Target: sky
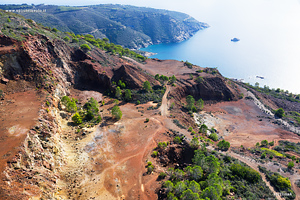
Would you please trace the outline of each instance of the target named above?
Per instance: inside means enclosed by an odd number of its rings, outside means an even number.
[[[196,17],[195,9],[191,10],[191,4],[195,8],[200,1],[211,2],[210,1],[204,0],[149,0],[83,0],[85,1],[79,0],[69,0],[65,1],[57,0],[2,0],[0,4],[24,4],[22,3],[31,4],[42,4],[42,3],[50,5],[60,5],[81,6],[85,5],[108,4],[115,4],[132,5],[144,7],[149,7],[161,9],[165,9],[170,10],[183,12],[189,14],[194,17],[195,15]],[[215,0],[211,0],[212,4]],[[203,2],[202,3],[203,6]]]

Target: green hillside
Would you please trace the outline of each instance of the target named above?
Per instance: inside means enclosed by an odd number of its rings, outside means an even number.
[[[0,9],[7,10],[18,10],[18,13],[22,15],[46,26],[54,27],[62,31],[73,32],[76,34],[90,34],[97,38],[108,38],[111,42],[130,48],[137,48],[144,47],[151,44],[167,43],[172,42],[179,42],[189,38],[195,34],[199,30],[208,27],[207,24],[199,22],[187,14],[171,11],[120,5],[113,5],[109,4],[80,7],[72,7],[48,5],[24,5],[0,5]],[[26,9],[42,10],[46,10],[46,12],[25,12]]]

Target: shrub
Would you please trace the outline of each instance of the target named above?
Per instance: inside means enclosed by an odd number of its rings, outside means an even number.
[[[222,150],[228,150],[230,148],[230,144],[227,140],[226,142],[224,139],[220,141],[217,146],[219,147],[217,148],[220,148]]]
[[[179,144],[182,142],[182,138],[178,136],[175,136],[175,138],[173,140],[174,143]]]
[[[146,118],[145,122],[147,122],[145,123],[149,122],[149,118]]]
[[[77,125],[81,124],[82,123],[82,119],[80,115],[76,112],[73,116],[72,119],[73,122]]]
[[[80,41],[76,38],[73,38],[72,41],[74,43],[78,43]]]
[[[292,161],[288,163],[288,168],[291,169],[294,167],[294,161],[293,163]]]
[[[52,31],[56,33],[59,31],[55,28],[53,28]]]
[[[190,110],[191,110],[194,105],[195,101],[196,100],[192,97],[194,96],[188,95],[186,98],[187,105],[187,109]]]
[[[118,120],[120,120],[122,117],[122,113],[119,107],[118,106],[114,106],[112,109],[112,117]]]
[[[143,89],[148,92],[149,92],[153,89],[152,88],[149,81],[145,81],[143,84]]]
[[[153,151],[152,153],[152,157],[157,157],[158,153],[158,151]]]
[[[269,143],[270,146],[274,146],[274,141],[273,141]]]
[[[128,89],[126,89],[125,92],[125,99],[126,101],[130,101],[132,97],[131,96],[132,94],[130,90]]]
[[[86,50],[91,50],[91,47],[87,44],[82,44],[80,47],[81,49]]]
[[[192,126],[191,128],[190,126],[188,129],[189,132],[192,132],[193,130]]]
[[[262,142],[261,140],[261,146],[268,146],[268,144],[269,144],[267,140],[263,140]]]
[[[158,148],[163,149],[165,149],[167,147],[167,143],[165,142],[159,142],[158,144]]]
[[[206,134],[208,129],[208,127],[204,124],[203,123],[200,127],[199,132],[202,133]]]
[[[162,179],[163,179],[168,175],[166,173],[162,172],[159,174],[159,178]]]
[[[213,140],[214,141],[218,141],[218,135],[215,133],[211,133],[209,136],[209,138]]]
[[[8,18],[7,17],[7,22],[10,23],[12,21]]]
[[[70,40],[71,39],[67,36],[66,35],[63,39],[64,41],[69,42]]]
[[[275,112],[275,116],[278,116],[276,117],[281,118],[285,116],[285,111],[281,108],[277,109]]]
[[[230,168],[230,169],[234,175],[235,174],[248,181],[252,183],[255,183],[259,181],[261,177],[259,173],[253,169],[249,167],[245,167],[239,164],[232,164]]]

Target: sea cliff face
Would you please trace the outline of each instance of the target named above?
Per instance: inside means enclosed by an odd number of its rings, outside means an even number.
[[[193,36],[198,31],[209,26],[205,23],[199,22],[187,14],[177,12],[147,8],[119,5],[103,5],[79,7],[68,7],[48,5],[1,5],[0,9],[7,10],[29,9],[38,10],[44,10],[47,12],[20,12],[22,15],[46,26],[54,27],[62,31],[73,32],[76,34],[90,34],[97,38],[108,38],[110,42],[124,46],[133,49],[137,49],[149,46],[149,45],[163,43],[180,42]]]

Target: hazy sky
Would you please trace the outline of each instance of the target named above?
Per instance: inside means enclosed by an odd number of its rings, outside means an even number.
[[[79,6],[86,5],[105,4],[109,3],[114,4],[119,4],[130,5],[141,6],[157,8],[161,9],[165,9],[183,12],[191,15],[194,17],[196,14],[194,9],[191,10],[191,5],[193,5],[193,8],[197,7],[201,1],[201,5],[206,4],[206,2],[210,4],[215,2],[215,0],[83,0],[74,0],[70,1],[70,0],[65,1],[53,0],[2,0],[0,4],[20,4],[24,3],[29,4],[38,4],[45,3],[43,4],[62,5],[68,5]]]

